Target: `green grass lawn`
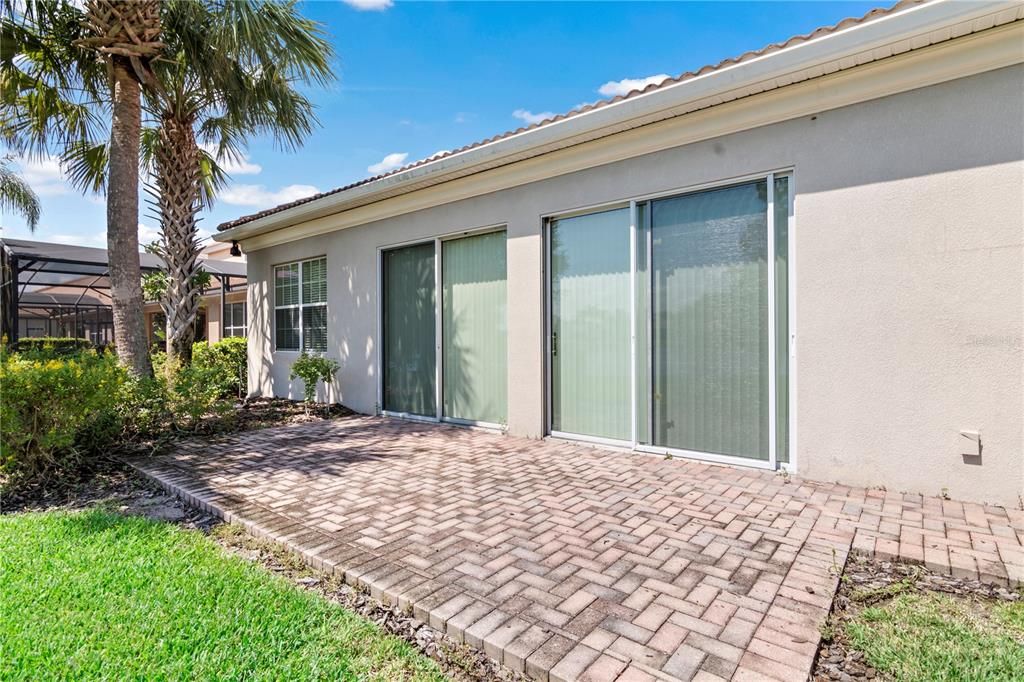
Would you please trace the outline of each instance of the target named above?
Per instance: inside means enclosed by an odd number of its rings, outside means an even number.
[[[212,541],[199,533],[144,519],[94,510],[80,513],[52,513],[0,516],[0,679],[147,679],[223,679],[440,680],[444,678],[436,665],[400,639],[384,634],[375,625],[240,558],[228,556]]]
[[[905,592],[880,605],[866,608],[845,626],[852,645],[864,653],[869,663],[893,679],[911,681],[1018,681],[1024,678],[1024,603],[993,603],[935,593]]]

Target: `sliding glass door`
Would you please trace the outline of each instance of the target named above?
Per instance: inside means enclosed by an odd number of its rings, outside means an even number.
[[[433,241],[423,244],[385,251],[383,255],[383,408],[388,412],[433,417],[436,413],[436,373],[435,250]]]
[[[768,378],[767,201],[764,181],[655,201],[650,204],[652,241],[651,281],[652,321],[652,444],[675,449],[768,460]]]
[[[770,464],[788,460],[789,341],[788,268],[789,176],[769,175],[743,183],[631,203],[632,207],[549,221],[551,432],[631,442],[638,448],[718,459],[736,459]]]
[[[442,241],[442,280],[443,416],[451,420],[500,424],[506,421],[507,386],[506,273],[506,237],[503,231]]]
[[[386,413],[496,425],[505,423],[507,414],[506,239],[504,230],[449,240],[435,240],[411,246],[387,250],[382,253],[383,308],[382,313],[382,403]]]
[[[630,301],[630,219],[628,207],[604,212],[550,221],[550,316],[551,418],[551,431],[625,441],[631,440]]]

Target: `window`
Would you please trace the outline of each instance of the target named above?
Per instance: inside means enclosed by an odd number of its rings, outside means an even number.
[[[275,338],[277,350],[308,350],[322,352],[327,349],[327,268],[326,257],[281,265],[274,267],[275,303]]]
[[[246,311],[246,302],[236,302],[234,303],[227,303],[224,308],[224,335],[227,337],[245,337],[247,334]]]

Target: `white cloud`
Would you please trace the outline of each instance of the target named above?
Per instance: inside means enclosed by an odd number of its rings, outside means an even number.
[[[66,182],[58,158],[53,156],[45,156],[37,159],[22,157],[15,158],[18,173],[40,197],[64,195],[74,191]]]
[[[262,208],[267,208],[290,202],[319,193],[319,189],[315,186],[298,184],[288,185],[276,191],[267,190],[263,185],[237,184],[228,187],[220,194],[219,199],[225,203],[232,205]]]
[[[159,229],[152,227],[141,222],[138,222],[138,236],[140,247],[144,246],[150,243],[158,240],[160,236]]]
[[[241,153],[238,159],[230,159],[226,158],[218,160],[218,164],[227,174],[232,176],[243,175],[256,175],[262,172],[262,167],[258,164],[252,163],[248,154]],[[217,145],[205,144],[200,146],[208,153],[216,159],[217,149]]]
[[[403,153],[393,153],[386,155],[382,161],[371,165],[367,167],[367,171],[374,175],[385,173],[403,166],[409,153],[401,152]]]
[[[671,77],[666,74],[660,74],[643,78],[632,79],[628,78],[617,81],[609,81],[602,85],[598,90],[601,95],[607,97],[612,97],[620,95],[624,95],[634,90],[642,89],[651,84],[659,84]]]
[[[360,11],[383,11],[393,6],[393,0],[343,0],[344,3]]]
[[[536,124],[555,116],[554,112],[547,111],[538,113],[534,113],[528,110],[522,109],[517,109],[512,114],[512,116],[528,124]]]

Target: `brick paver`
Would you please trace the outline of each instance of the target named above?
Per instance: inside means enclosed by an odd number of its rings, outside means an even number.
[[[1024,512],[905,494],[807,482],[763,471],[615,452],[556,440],[535,441],[449,426],[357,417],[342,420],[248,432],[211,442],[195,441],[181,445],[174,454],[133,462],[148,474],[201,506],[297,549],[313,566],[342,573],[347,581],[480,649],[538,680],[763,679],[792,680],[807,677],[848,551],[918,561],[933,569],[1004,584],[1024,583]]]

